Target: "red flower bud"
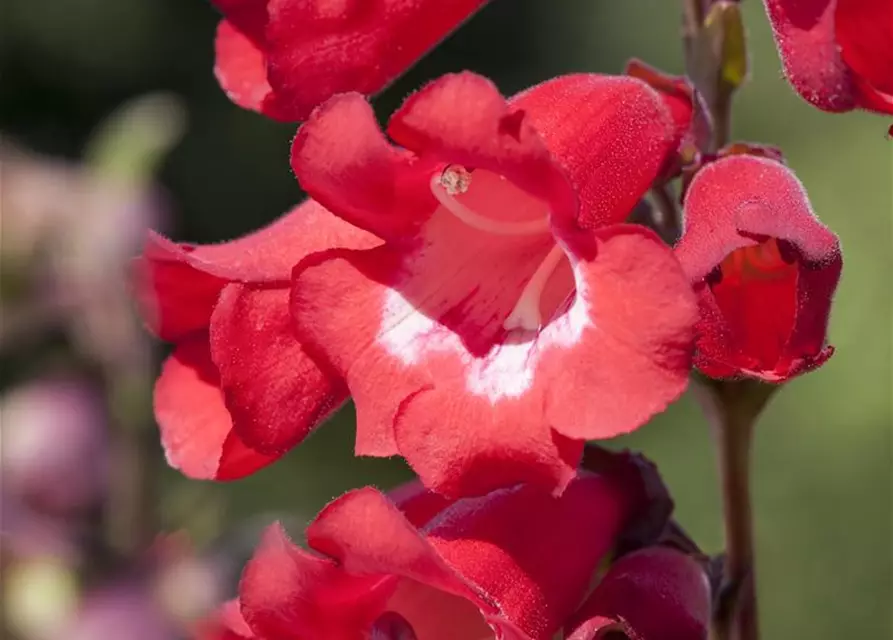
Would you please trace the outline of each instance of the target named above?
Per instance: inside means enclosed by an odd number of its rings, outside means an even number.
[[[685,231],[675,252],[695,287],[701,308],[695,364],[703,372],[715,378],[746,376],[779,383],[825,362],[834,350],[826,343],[827,326],[833,295],[841,272],[842,260],[837,237],[815,217],[802,185],[788,168],[774,160],[748,155],[730,155],[704,167],[694,178],[685,199]]]

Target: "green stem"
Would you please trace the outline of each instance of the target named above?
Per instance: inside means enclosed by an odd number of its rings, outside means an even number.
[[[702,379],[694,386],[714,435],[721,483],[726,545],[722,588],[718,597],[713,622],[713,640],[759,640],[754,555],[753,521],[750,481],[752,438],[756,419],[776,388],[754,380],[721,381]]]

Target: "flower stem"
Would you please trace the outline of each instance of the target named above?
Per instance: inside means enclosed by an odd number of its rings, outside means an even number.
[[[717,598],[713,622],[713,640],[758,640],[758,625],[750,478],[752,439],[756,419],[776,388],[754,380],[710,380],[701,378],[695,386],[698,398],[714,433],[721,484],[726,544],[722,586]]]

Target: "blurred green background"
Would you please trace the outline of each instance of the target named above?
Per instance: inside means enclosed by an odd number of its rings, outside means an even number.
[[[745,9],[750,39],[751,78],[735,105],[734,138],[779,144],[808,190],[817,213],[840,235],[845,253],[844,277],[837,299],[830,337],[838,352],[822,370],[791,383],[769,406],[757,431],[755,489],[761,615],[766,638],[893,638],[893,371],[893,144],[883,136],[889,122],[862,113],[837,116],[820,113],[792,94],[783,78],[760,2],[748,1]],[[167,232],[178,240],[202,242],[226,240],[266,223],[302,197],[288,167],[288,148],[295,126],[277,124],[233,106],[218,89],[211,72],[215,11],[203,0],[14,0],[4,3],[0,32],[0,131],[39,152],[77,158],[92,129],[122,101],[148,91],[167,90],[181,97],[190,117],[185,138],[164,164],[160,177],[173,209]],[[682,70],[678,1],[666,0],[496,0],[375,102],[385,116],[418,84],[443,72],[468,68],[491,76],[507,94],[556,74],[573,71],[619,72],[632,55],[676,73]],[[311,517],[325,502],[348,488],[369,483],[387,488],[409,475],[398,461],[352,459],[352,412],[348,409],[281,462],[247,480],[223,485],[189,482],[164,467],[160,450],[154,450],[162,485],[158,498],[165,528],[188,528],[201,540],[212,541],[223,531],[253,515],[265,522],[275,514],[290,514],[298,521]],[[676,498],[678,519],[708,551],[721,547],[720,509],[708,430],[688,396],[661,417],[616,445],[641,449],[658,463]]]

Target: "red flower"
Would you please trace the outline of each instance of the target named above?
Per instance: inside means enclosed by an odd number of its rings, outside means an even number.
[[[217,31],[215,73],[226,94],[237,104],[280,120],[303,120],[317,104],[340,92],[353,91],[369,94],[377,92],[397,77],[487,1],[482,0],[350,0],[336,3],[317,0],[212,0],[225,15]]]
[[[860,108],[893,115],[893,3],[887,0],[765,0],[786,75],[799,94],[820,109],[837,112]]]
[[[707,578],[701,566],[692,558],[669,548],[654,547],[631,553],[613,564],[608,572],[576,614],[566,633],[567,640],[591,640],[612,637],[612,631],[634,640],[691,640],[707,638],[711,612],[710,591]]]
[[[265,229],[229,243],[195,247],[177,244],[152,233],[135,269],[136,291],[149,326],[161,337],[177,346],[166,362],[155,388],[155,411],[169,463],[190,477],[228,479],[242,477],[273,461],[306,436],[348,397],[340,379],[310,357],[293,334],[288,304],[290,272],[294,264],[310,252],[337,247],[363,248],[377,244],[372,236],[343,222],[310,200]]]
[[[292,638],[337,640],[388,639],[437,640],[503,638],[510,640],[548,640],[568,622],[587,591],[600,562],[608,555],[629,514],[630,500],[619,486],[601,476],[581,474],[558,499],[534,486],[522,485],[453,503],[417,488],[404,496],[388,498],[372,488],[354,490],[330,503],[307,529],[308,552],[290,542],[278,525],[269,529],[243,574],[239,594],[243,619],[233,621],[233,628],[260,640]],[[638,552],[618,562],[578,616],[640,614],[628,620],[637,629],[662,628],[667,635],[642,635],[643,639],[707,637],[692,632],[691,615],[698,616],[709,606],[709,589],[703,572],[673,551]],[[635,592],[640,602],[622,602],[623,595]]]
[[[731,155],[706,166],[694,177],[685,199],[685,231],[675,253],[695,285],[701,308],[695,365],[706,374],[718,378],[748,376],[778,383],[823,364],[834,350],[826,344],[827,324],[833,295],[840,276],[842,260],[837,237],[814,216],[802,185],[790,170],[775,160],[747,155]]]
[[[584,439],[610,437],[636,428],[678,396],[687,385],[695,308],[690,288],[668,248],[643,226],[619,225],[650,186],[678,139],[664,102],[649,86],[632,78],[577,75],[555,79],[524,92],[507,103],[487,79],[468,73],[443,77],[408,99],[391,120],[388,134],[404,148],[392,147],[379,131],[369,105],[357,94],[334,97],[298,131],[291,163],[303,187],[338,216],[387,240],[373,250],[341,250],[314,255],[296,266],[292,305],[302,341],[314,345],[346,380],[357,407],[357,453],[367,455],[403,455],[427,485],[447,494],[477,494],[524,480],[560,489],[573,477]]]

